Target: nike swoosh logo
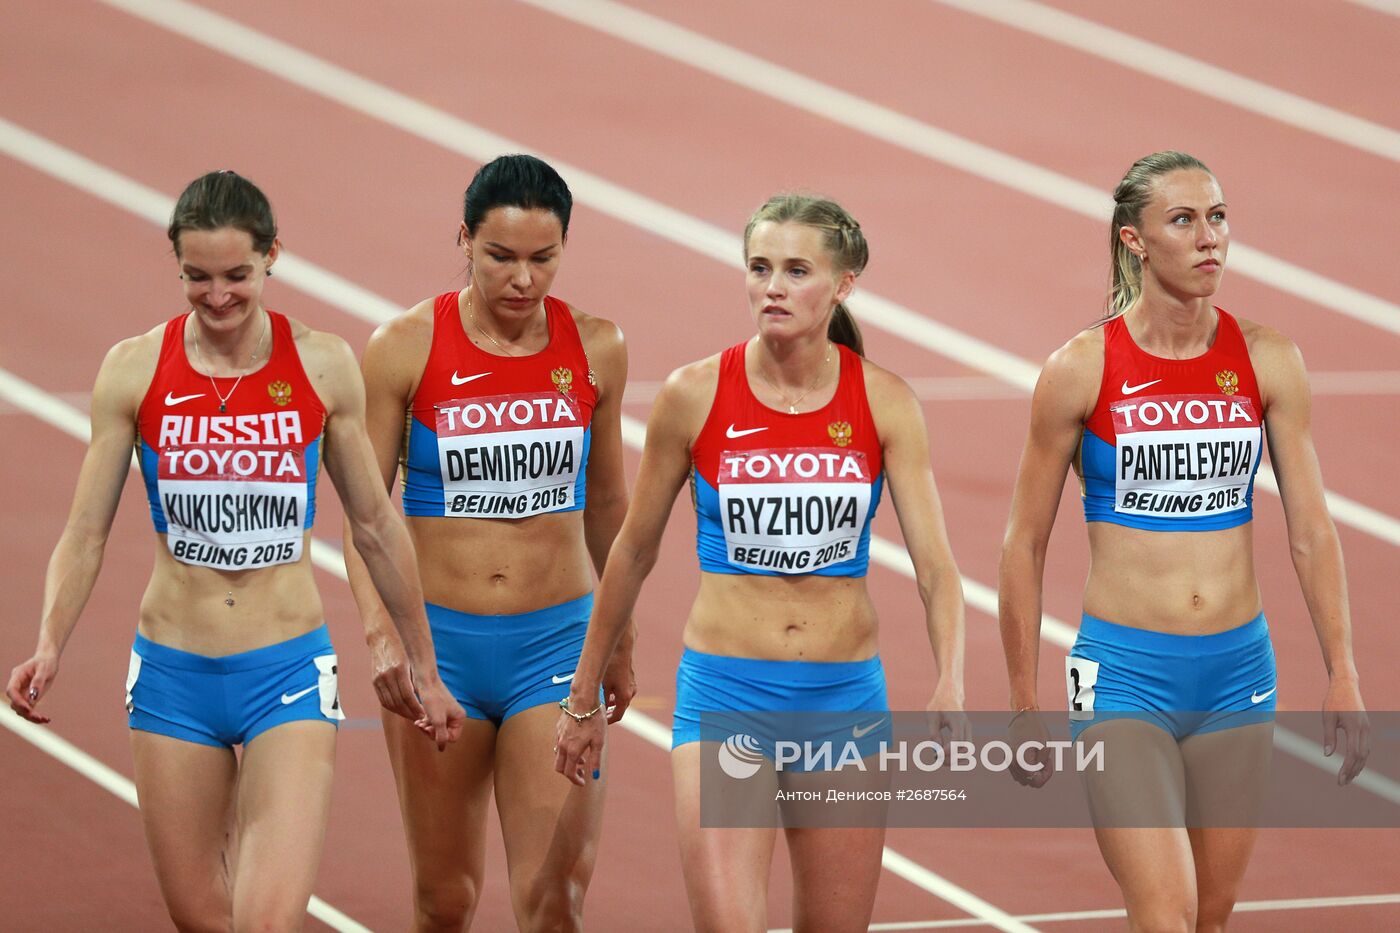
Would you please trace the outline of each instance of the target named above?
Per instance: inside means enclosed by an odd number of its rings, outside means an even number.
[[[882,718],[869,725],[864,727],[858,726],[853,727],[852,732],[853,738],[860,739],[884,723],[885,720]]]
[[[284,693],[281,697],[282,704],[290,704],[318,688],[317,684],[313,686],[297,692],[293,694]]]
[[[1131,395],[1156,384],[1163,380],[1158,379],[1135,386],[1130,386],[1125,378],[1121,388],[1122,395]]]
[[[1262,694],[1252,693],[1251,698],[1251,702],[1255,704],[1261,703],[1275,693],[1277,686],[1274,687]]]
[[[168,391],[164,401],[166,406],[171,406],[179,404],[183,402],[203,397],[206,393],[199,393],[176,397]]]
[[[737,430],[732,423],[726,430],[726,436],[731,439],[739,438],[745,436],[767,430],[767,426],[741,430]]]
[[[552,683],[557,685],[570,682],[575,677],[575,672],[570,672],[569,674],[561,677],[556,675],[552,676],[551,679]]]
[[[484,372],[460,378],[454,370],[450,380],[455,385],[460,386],[492,374],[490,372]]]

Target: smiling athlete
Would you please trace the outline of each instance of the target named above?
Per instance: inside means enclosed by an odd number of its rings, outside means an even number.
[[[135,447],[144,478],[158,541],[154,569],[143,599],[125,688],[136,783],[147,839],[169,913],[179,929],[300,929],[318,867],[330,798],[336,724],[345,717],[339,702],[337,659],[324,621],[307,548],[321,463],[335,482],[356,541],[413,662],[415,698],[401,710],[442,747],[460,730],[463,713],[439,680],[408,536],[377,480],[363,422],[363,388],[346,342],[263,307],[262,292],[280,250],[272,209],[259,188],[233,171],[206,174],[185,188],[168,226],[190,309],[159,327],[113,346],[102,365],[92,396],[92,436],[66,527],[49,563],[36,654],[13,671],[6,691],[13,709],[33,722],[49,722],[37,707],[58,674],[59,659],[92,590]]]

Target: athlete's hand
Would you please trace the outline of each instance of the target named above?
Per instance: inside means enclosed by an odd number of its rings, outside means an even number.
[[[971,725],[963,709],[962,700],[955,687],[941,681],[932,698],[926,707],[931,738],[946,750],[950,741],[971,741]]]
[[[1036,788],[1044,786],[1050,779],[1053,773],[1051,765],[1052,755],[1048,743],[1050,739],[1043,712],[1036,706],[1013,715],[1008,726],[1008,743],[1014,752],[1009,770],[1014,780],[1021,785]],[[1032,749],[1024,755],[1025,760],[1040,767],[1028,770],[1021,765],[1022,756],[1021,749],[1026,743],[1038,743],[1038,747]]]
[[[52,684],[58,673],[58,659],[57,655],[37,654],[13,669],[7,684],[6,693],[12,710],[27,720],[39,724],[47,724],[51,719],[36,711],[36,706]]]
[[[418,694],[421,699],[422,716],[415,720],[415,725],[437,744],[439,751],[445,750],[448,743],[456,741],[460,736],[466,720],[465,711],[448,690],[440,678],[435,675],[430,679],[419,677]]]
[[[1330,757],[1337,747],[1337,734],[1339,730],[1343,733],[1345,752],[1344,759],[1338,773],[1338,785],[1348,785],[1358,776],[1365,766],[1371,750],[1370,725],[1356,680],[1332,680],[1329,685],[1322,709],[1324,754]]]
[[[619,722],[636,694],[636,680],[632,661],[636,635],[635,623],[633,624],[618,646],[603,673],[602,682],[608,723],[613,724]]]
[[[577,786],[586,786],[589,774],[595,780],[600,777],[602,756],[605,740],[607,717],[600,713],[579,722],[567,713],[561,711],[556,727],[555,769]]]
[[[424,718],[424,709],[415,691],[409,663],[401,641],[396,633],[387,630],[371,634],[367,639],[371,655],[374,688],[383,709],[415,722]]]

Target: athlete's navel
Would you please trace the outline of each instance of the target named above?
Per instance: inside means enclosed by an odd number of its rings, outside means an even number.
[[[509,579],[506,574],[500,573],[493,573],[490,578],[490,583],[495,586],[502,586],[508,583]]]

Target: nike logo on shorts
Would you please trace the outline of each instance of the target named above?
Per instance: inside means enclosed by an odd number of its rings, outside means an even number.
[[[281,702],[285,705],[290,704],[312,692],[318,688],[317,684],[292,694],[284,693],[281,697]]]
[[[1256,693],[1252,693],[1251,697],[1251,701],[1254,705],[1264,701],[1274,694],[1277,689],[1276,684],[1274,687],[1262,694]]]
[[[568,683],[574,678],[576,672],[569,672],[568,674],[563,676],[555,675],[551,677],[551,682],[556,685]]]
[[[1121,393],[1125,396],[1131,395],[1156,384],[1162,381],[1161,379],[1154,380],[1134,386],[1130,386],[1125,378],[1121,388]]]
[[[882,718],[864,727],[856,725],[852,729],[852,734],[853,738],[858,739],[862,738],[885,722],[886,721]]]
[[[731,423],[726,432],[726,436],[731,439],[739,438],[745,436],[767,430],[767,426],[741,430],[736,430],[735,425]]]
[[[464,377],[459,377],[454,369],[451,379],[452,385],[460,386],[487,376],[491,375],[491,372],[478,373]]]
[[[203,397],[206,393],[199,393],[175,397],[171,392],[167,392],[164,402],[166,406],[172,406],[177,405],[183,402]]]

